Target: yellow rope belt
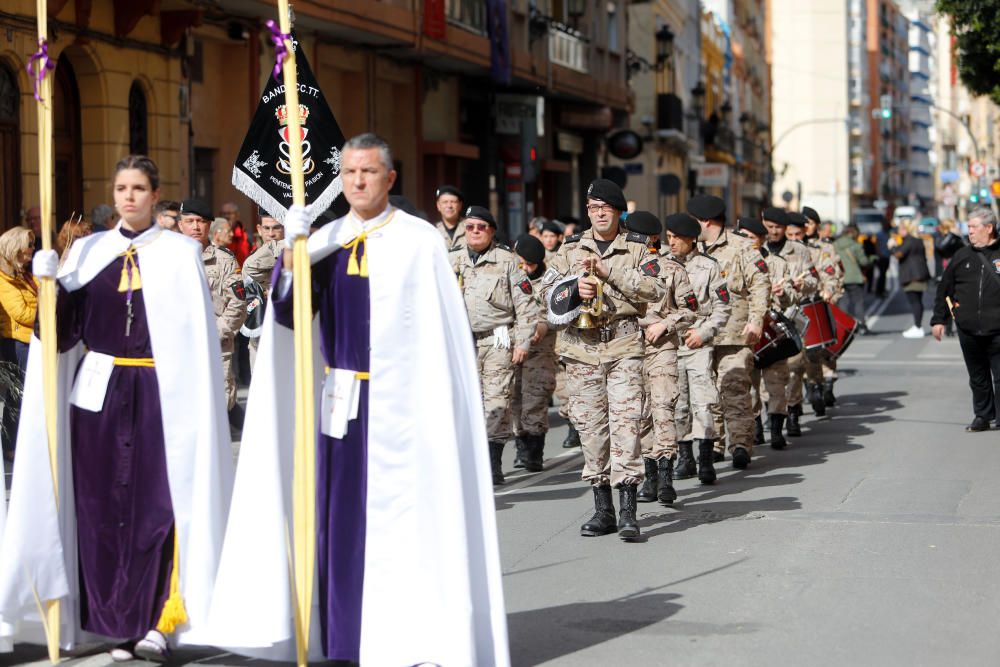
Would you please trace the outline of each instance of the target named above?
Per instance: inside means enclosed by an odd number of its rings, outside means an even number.
[[[114,357],[114,366],[133,367],[155,368],[154,358],[136,358]]]

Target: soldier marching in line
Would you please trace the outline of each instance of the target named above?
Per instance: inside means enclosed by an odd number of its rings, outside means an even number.
[[[562,444],[563,449],[573,449],[582,445],[578,431],[573,422],[571,404],[573,397],[567,390],[566,371],[565,363],[562,358],[561,345],[562,337],[557,337],[556,348],[557,363],[556,376],[556,387],[554,395],[558,403],[558,413],[567,423],[567,434]],[[588,217],[573,223],[574,233],[563,237],[581,234],[592,228]]]
[[[717,445],[716,458],[721,461],[725,448],[722,438],[728,430],[729,448],[735,469],[744,469],[749,465],[754,441],[750,383],[752,360],[751,348],[759,339],[770,295],[767,264],[748,239],[725,229],[726,206],[722,199],[708,195],[697,195],[688,201],[688,211],[701,225],[701,251],[719,261],[721,275],[728,283],[732,313],[726,326],[716,339],[714,364],[721,401],[715,413],[716,427],[720,439]]]
[[[678,459],[674,472],[674,479],[685,479],[695,476],[695,461],[692,450],[694,441],[698,441],[699,453],[698,477],[703,484],[715,483],[713,443],[717,435],[713,413],[720,401],[714,367],[714,346],[716,338],[725,327],[731,315],[731,297],[717,260],[697,251],[697,240],[701,233],[701,227],[696,219],[687,213],[678,213],[667,217],[665,225],[672,258],[684,266],[698,305],[696,318],[685,334],[678,351],[678,400],[675,412],[679,449]]]
[[[550,322],[557,326],[570,325],[560,332],[560,350],[567,369],[568,391],[572,396],[572,420],[579,430],[584,451],[583,479],[593,486],[595,515],[580,527],[582,536],[595,536],[618,532],[621,539],[634,539],[641,533],[636,519],[637,490],[644,478],[640,437],[642,410],[642,373],[644,346],[638,318],[645,314],[647,304],[659,301],[663,295],[658,262],[649,258],[644,241],[619,233],[619,219],[627,204],[621,189],[611,181],[597,178],[587,190],[587,211],[594,228],[565,239],[543,278]],[[611,487],[619,488],[620,514],[616,522]],[[579,313],[582,309],[589,311],[585,317]]]
[[[809,207],[804,207],[802,213],[806,218],[805,232],[806,244],[812,252],[814,264],[820,274],[821,286],[821,298],[832,304],[837,304],[844,294],[843,280],[844,270],[843,264],[836,249],[830,239],[832,235],[832,223],[823,223],[815,210]],[[826,407],[834,406],[836,401],[833,389],[837,377],[836,368],[836,360],[821,351],[813,355],[807,355],[807,364],[816,365],[807,370],[807,376],[813,377],[821,374],[823,382],[822,387],[813,388],[821,393]]]
[[[512,420],[517,452],[513,468],[523,468],[530,472],[537,472],[543,470],[543,454],[546,435],[549,429],[548,416],[549,401],[553,394],[556,384],[556,359],[555,348],[557,332],[549,329],[544,319],[540,319],[539,325],[532,339],[532,345],[527,357],[521,365],[515,368],[512,409]],[[540,318],[545,316],[544,305],[541,300],[542,288],[542,278],[547,268],[545,261],[546,251],[541,241],[525,233],[516,240],[514,249],[521,266],[531,283]]]
[[[804,243],[806,217],[796,212],[786,212],[781,209],[774,209],[776,216],[783,214],[784,224],[781,234],[785,239],[782,254],[789,262],[789,270],[793,277],[793,284],[802,300],[819,298],[821,283],[820,275],[812,260],[812,253]],[[801,404],[804,398],[808,398],[816,416],[825,416],[825,407],[821,393],[813,389],[822,384],[822,372],[819,363],[809,363],[816,353],[808,353],[804,350],[788,360],[790,375],[787,396],[790,412],[794,409],[796,415],[794,427],[790,418],[788,430],[789,435],[800,435],[797,418],[802,416]],[[803,395],[803,383],[811,390]],[[770,236],[771,228],[767,223],[768,217],[764,217]],[[769,237],[768,247],[773,245]]]
[[[511,436],[512,391],[514,379],[514,366],[523,363],[529,354],[533,339],[541,337],[540,309],[531,282],[519,265],[517,258],[509,248],[494,241],[496,222],[488,210],[479,206],[471,206],[466,210],[463,222],[468,246],[457,248],[450,253],[449,260],[458,280],[463,295],[476,345],[494,484],[504,484],[501,461],[504,445]]]
[[[464,208],[464,194],[457,188],[450,185],[443,185],[435,191],[437,209],[441,216],[441,220],[434,225],[441,234],[448,250],[453,251],[466,245],[466,234],[465,225],[462,216]]]
[[[781,359],[762,369],[755,367],[752,374],[752,395],[755,418],[755,444],[765,444],[764,429],[761,419],[762,404],[766,403],[772,448],[783,449],[788,445],[783,433],[785,419],[789,416],[786,389],[789,379],[788,359]],[[798,302],[799,296],[792,283],[792,279],[787,260],[779,254],[771,253],[765,246],[768,234],[763,222],[755,218],[739,218],[738,228],[746,233],[763,256],[768,266],[771,284],[771,297],[770,308],[782,312]]]
[[[627,217],[626,226],[630,231],[629,237],[642,236],[647,246],[648,260],[643,266],[644,271],[657,271],[665,296],[656,304],[650,304],[639,321],[645,340],[645,352],[643,366],[643,401],[642,452],[645,469],[645,480],[637,495],[638,502],[652,502],[656,500],[668,505],[678,497],[673,487],[673,465],[677,450],[675,412],[678,396],[678,369],[677,352],[681,339],[695,318],[698,303],[682,265],[670,257],[669,246],[660,244],[661,222],[650,212],[636,210]]]

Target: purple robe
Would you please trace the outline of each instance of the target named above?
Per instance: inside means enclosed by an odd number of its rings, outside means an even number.
[[[155,368],[114,366],[102,411],[98,413],[71,407],[70,430],[74,495],[77,519],[82,629],[112,638],[136,639],[155,627],[167,597],[172,566],[174,518],[168,481],[163,427]],[[118,357],[145,358],[153,357],[141,288],[132,293],[133,314],[130,335],[126,337],[126,293],[118,291],[125,257],[118,257],[83,288],[72,292],[60,291],[57,302],[58,347],[64,352],[81,342],[90,350]],[[134,239],[136,234],[122,230],[122,234]]]
[[[330,660],[359,661],[365,552],[367,473],[368,381],[361,381],[358,417],[350,422],[344,438],[337,439],[317,434],[317,568],[322,646],[324,654]],[[339,250],[312,265],[313,309],[319,313],[322,354],[328,367],[363,372],[369,372],[370,332],[370,300],[368,278],[346,275],[350,252]],[[291,328],[293,322],[293,287],[284,294],[272,293],[275,322]],[[272,283],[278,286],[282,262],[279,256]]]

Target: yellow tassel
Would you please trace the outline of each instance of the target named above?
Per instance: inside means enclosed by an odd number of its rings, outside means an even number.
[[[352,252],[348,262],[347,275],[352,276],[356,276],[360,274],[360,272],[357,257],[357,244],[355,243],[352,248]]]
[[[360,269],[360,277],[367,277],[369,276],[367,256],[367,249],[365,243],[365,248],[362,253]]]
[[[139,270],[134,258],[134,250],[130,247],[127,251],[119,256],[126,257],[122,267],[118,292],[126,292],[129,288],[129,267],[131,264],[131,289],[134,291],[142,288]]]
[[[180,563],[179,554],[179,538],[175,524],[173,559],[173,564],[170,581],[169,596],[165,603],[159,620],[156,627],[158,631],[166,635],[174,632],[178,626],[186,623],[188,619],[180,591],[179,576]]]

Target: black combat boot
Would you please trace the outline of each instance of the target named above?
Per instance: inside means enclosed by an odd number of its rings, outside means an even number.
[[[568,433],[562,444],[563,448],[569,449],[582,446],[579,434],[577,430],[572,423],[568,423]]]
[[[639,537],[640,531],[636,518],[637,506],[637,485],[631,484],[623,484],[619,489],[620,512],[617,526],[619,537],[624,540],[630,540]]]
[[[781,450],[787,446],[787,442],[784,437],[783,430],[785,416],[780,414],[773,414],[768,416],[770,417],[770,428],[771,448]]]
[[[545,433],[542,434],[525,436],[527,446],[524,467],[528,472],[539,472],[543,470],[543,456],[545,441]]]
[[[789,436],[801,436],[802,432],[799,423],[799,417],[802,413],[801,409],[801,405],[793,405],[788,407],[788,418],[787,431]]]
[[[679,453],[678,458],[673,473],[674,480],[693,478],[696,473],[696,466],[692,448],[692,441],[681,441],[678,443]]]
[[[501,441],[490,441],[489,444],[493,485],[501,485],[505,483],[504,476],[502,470],[502,454],[505,443]]]
[[[652,502],[657,499],[658,487],[657,460],[646,458],[644,456],[645,478],[640,490],[638,491],[637,498],[638,502]]]
[[[528,438],[531,436],[522,435],[515,438],[516,453],[513,465],[514,469],[522,469],[526,467],[526,463],[529,456],[529,447]]]
[[[610,486],[593,486],[595,513],[586,523],[581,526],[581,536],[601,536],[616,532],[617,528],[612,497],[612,491]]]
[[[836,398],[833,392],[834,379],[825,379],[823,395],[824,402],[827,407],[832,407],[836,405]]]
[[[713,447],[713,440],[698,440],[698,478],[702,484],[713,484],[716,480],[716,473],[713,466],[715,453]]]
[[[732,464],[733,468],[742,470],[747,468],[751,460],[751,456],[748,449],[740,445],[736,445],[733,449],[732,454]]]
[[[677,494],[672,483],[674,462],[672,458],[665,456],[656,461],[657,466],[658,488],[658,499],[661,503],[669,505],[673,503],[677,498]]]
[[[816,416],[820,417],[825,416],[826,405],[823,398],[823,392],[821,386],[818,384],[807,384],[807,391],[810,402]]]
[[[755,432],[754,436],[756,445],[761,445],[765,443],[765,438],[763,426],[762,419],[760,415],[755,417]]]

